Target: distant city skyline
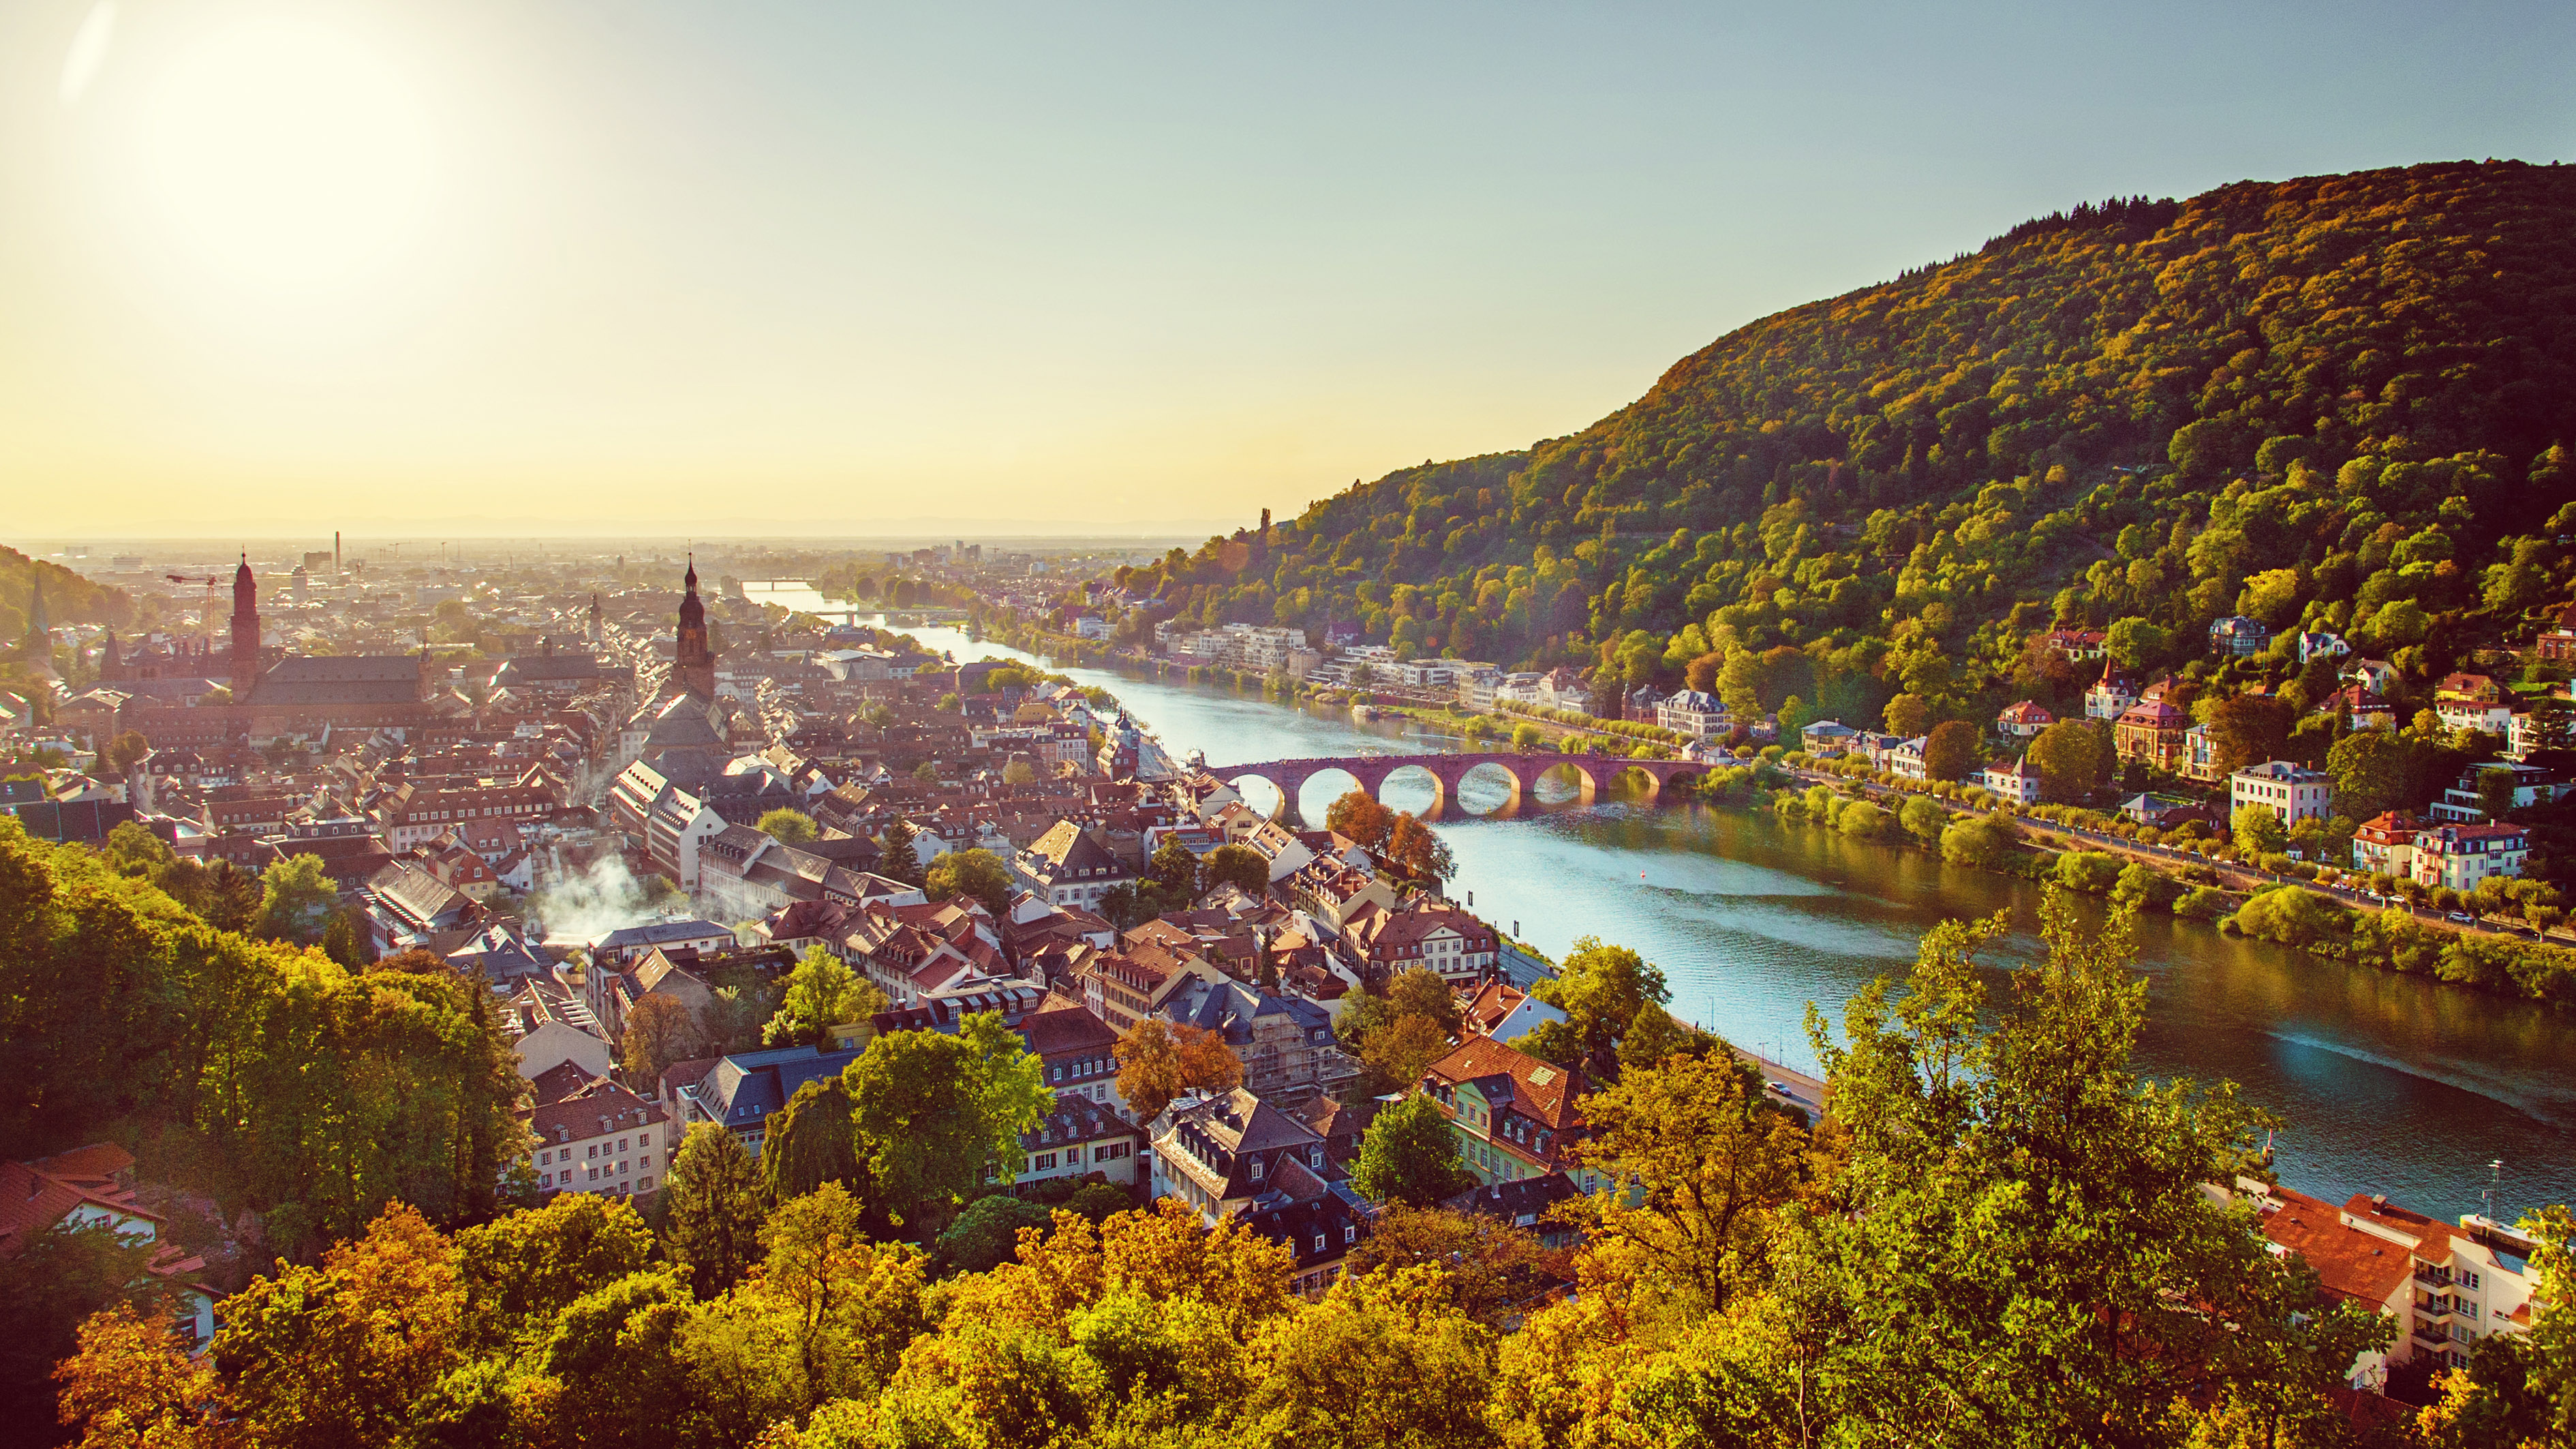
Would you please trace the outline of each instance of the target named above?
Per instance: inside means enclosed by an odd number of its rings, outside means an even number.
[[[2186,196],[2224,183],[2467,157],[2557,161],[2576,126],[2563,89],[2576,10],[2533,4],[2228,7],[1442,7],[877,9],[844,5],[534,7],[498,0],[26,1],[0,14],[0,468],[9,532],[30,537],[275,537],[392,519],[453,519],[456,538],[824,532],[1181,534],[1302,506],[1400,465],[1506,450],[1579,429],[1639,396],[1675,361],[1747,321],[1971,249],[2023,218],[2114,195]]]

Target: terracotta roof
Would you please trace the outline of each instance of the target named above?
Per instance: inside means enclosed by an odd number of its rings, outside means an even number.
[[[532,1130],[545,1142],[576,1141],[634,1128],[666,1123],[670,1116],[664,1108],[603,1077],[596,1078],[572,1095],[534,1108],[528,1121]]]
[[[2402,1246],[2345,1223],[2333,1204],[2277,1186],[2270,1193],[2280,1206],[2264,1208],[2260,1226],[2267,1239],[2306,1260],[2317,1272],[2326,1291],[2375,1311],[2395,1296],[2412,1274],[2412,1258]]]
[[[1582,1125],[1576,1102],[1590,1087],[1581,1070],[1558,1066],[1485,1037],[1469,1039],[1427,1068],[1426,1076],[1449,1086],[1497,1077],[1508,1077],[1512,1084],[1515,1109],[1552,1128],[1565,1131]]]
[[[1113,1048],[1119,1035],[1083,1005],[1055,1005],[1061,998],[1049,996],[1040,1010],[1024,1019],[1019,1029],[1030,1051],[1042,1057],[1074,1052],[1096,1051]]]

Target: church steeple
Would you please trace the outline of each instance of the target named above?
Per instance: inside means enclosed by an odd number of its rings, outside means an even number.
[[[715,698],[714,658],[692,555],[684,580],[684,597],[679,607],[674,667],[671,679],[673,686],[711,701]]]
[[[245,550],[234,578],[233,589],[234,603],[231,624],[230,688],[235,703],[246,703],[259,677],[258,658],[261,632],[257,608],[257,584],[248,564]]]

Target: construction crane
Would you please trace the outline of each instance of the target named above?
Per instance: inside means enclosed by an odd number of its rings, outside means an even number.
[[[202,581],[206,590],[206,596],[201,611],[202,617],[201,621],[205,647],[210,654],[214,635],[215,606],[221,579],[220,575],[204,577]],[[167,580],[176,584],[185,584],[197,581],[196,576],[165,574]]]

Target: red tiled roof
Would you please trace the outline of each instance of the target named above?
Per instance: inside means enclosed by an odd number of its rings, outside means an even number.
[[[1564,1131],[1582,1125],[1576,1102],[1590,1089],[1582,1071],[1559,1066],[1488,1038],[1471,1037],[1427,1068],[1426,1076],[1450,1086],[1503,1074],[1513,1079],[1515,1108],[1549,1127]]]

